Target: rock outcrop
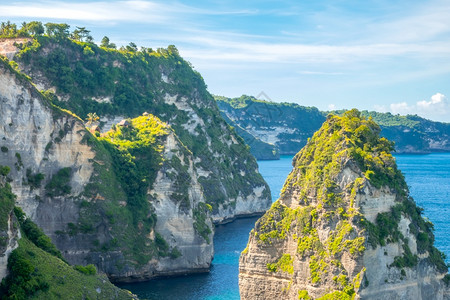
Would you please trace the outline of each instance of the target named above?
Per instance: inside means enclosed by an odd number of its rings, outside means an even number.
[[[93,264],[113,280],[143,280],[163,275],[208,271],[213,255],[213,227],[210,217],[211,207],[205,203],[203,188],[199,183],[199,176],[192,153],[183,145],[170,126],[151,115],[143,116],[130,120],[129,127],[110,131],[102,138],[98,138],[87,131],[82,121],[74,115],[55,106],[31,84],[27,77],[16,72],[6,60],[0,59],[0,148],[0,165],[10,167],[11,186],[17,197],[16,203],[49,236],[70,263],[83,265]],[[12,237],[3,250],[3,261],[16,245]],[[3,235],[10,237],[18,235],[5,229]]]
[[[295,157],[293,161],[294,169],[287,178],[280,197],[257,223],[250,234],[248,246],[241,254],[239,269],[239,283],[241,299],[449,299],[449,278],[442,254],[433,245],[432,224],[421,217],[421,210],[409,196],[407,185],[392,156],[393,145],[387,140],[379,137],[380,129],[372,120],[367,120],[355,109],[341,116],[329,116],[321,128]]]
[[[269,188],[258,171],[257,163],[244,142],[221,117],[214,99],[208,92],[201,76],[191,68],[190,64],[182,59],[174,46],[155,51],[144,48],[140,51],[129,47],[120,51],[102,48],[90,43],[77,43],[66,38],[53,38],[39,35],[27,43],[18,40],[16,53],[13,58],[24,73],[30,76],[37,87],[53,98],[52,102],[61,107],[69,110],[83,118],[89,113],[96,112],[100,117],[105,131],[109,130],[110,126],[122,118],[133,118],[147,112],[157,116],[171,126],[182,143],[192,152],[200,178],[198,182],[203,188],[205,199],[212,208],[212,216],[215,223],[225,222],[238,216],[265,212],[272,203]],[[9,46],[7,54],[11,57],[13,53]]]
[[[0,288],[0,299],[47,299],[72,297],[82,299],[88,298],[105,299],[138,299],[128,291],[120,289],[113,285],[104,274],[96,274],[96,269],[92,266],[85,267],[79,266],[73,267],[63,260],[61,254],[45,235],[33,222],[26,218],[24,212],[15,206],[16,197],[12,192],[10,184],[9,167],[0,165],[0,277],[1,281]]]

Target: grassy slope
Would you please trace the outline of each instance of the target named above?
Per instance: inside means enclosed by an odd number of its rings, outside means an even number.
[[[121,290],[110,283],[106,275],[85,275],[76,270],[71,266],[61,260],[37,247],[25,237],[19,241],[19,247],[15,250],[20,255],[31,262],[35,269],[32,276],[48,283],[50,288],[46,291],[39,291],[29,298],[30,299],[101,299],[132,299],[131,293],[125,290]]]

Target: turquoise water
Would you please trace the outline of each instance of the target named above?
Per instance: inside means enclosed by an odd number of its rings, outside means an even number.
[[[214,240],[215,244],[215,255],[210,273],[167,279],[160,279],[142,283],[120,285],[136,294],[143,299],[155,299],[162,300],[166,299],[195,300],[228,300],[239,299],[238,280],[238,265],[240,252],[245,248],[249,233],[258,217],[235,220],[235,222],[217,227]],[[449,238],[450,226],[450,154],[431,154],[429,155],[396,155],[397,163],[404,174],[412,195],[418,205],[424,208],[424,216],[428,217],[435,225],[436,246],[450,257],[450,242]],[[287,176],[292,169],[292,156],[283,156],[277,161],[259,161],[259,170],[271,188],[272,198],[276,200]]]

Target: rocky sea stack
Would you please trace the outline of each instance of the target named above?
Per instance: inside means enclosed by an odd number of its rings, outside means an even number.
[[[345,113],[342,117],[330,115],[320,129],[294,158],[293,163],[294,169],[289,175],[282,190],[280,199],[273,204],[271,208],[256,224],[250,235],[248,247],[241,253],[239,283],[241,299],[450,299],[447,270],[443,254],[434,247],[433,224],[421,216],[422,209],[418,207],[410,196],[404,177],[396,165],[395,159],[391,154],[394,145],[385,138],[380,138],[380,127],[371,119],[365,119],[356,109]]]

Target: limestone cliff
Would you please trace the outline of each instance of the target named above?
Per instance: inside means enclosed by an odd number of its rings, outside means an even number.
[[[55,106],[32,85],[27,77],[16,72],[5,59],[0,59],[0,159],[0,165],[9,166],[12,189],[17,196],[16,202],[34,222],[38,224],[57,246],[69,263],[84,265],[92,263],[114,280],[142,280],[162,275],[205,271],[209,269],[213,254],[213,227],[210,217],[210,208],[205,202],[203,190],[192,153],[181,143],[171,127],[150,114],[131,120],[126,127],[114,129],[103,137],[96,137],[87,131],[79,118]],[[16,245],[12,242],[1,251],[9,253]],[[8,236],[16,234],[5,230]]]
[[[407,186],[390,152],[394,147],[389,141],[379,136],[380,128],[371,120],[367,120],[355,109],[341,116],[329,116],[321,128],[295,157],[293,161],[294,168],[286,180],[280,198],[258,222],[250,234],[248,247],[241,253],[239,282],[241,299],[445,299],[449,298],[447,267],[443,260],[443,255],[433,245],[432,224],[421,217],[421,210],[409,196]]]
[[[215,97],[221,112],[226,118],[231,126],[240,127],[246,131],[242,136],[245,141],[253,147],[252,152],[257,159],[268,159],[267,152],[268,143],[276,145],[279,150],[280,154],[294,155],[305,145],[307,141],[325,120],[327,112],[323,112],[314,107],[306,107],[293,103],[278,103],[260,100],[253,97],[244,95],[238,98]],[[450,152],[450,124],[428,120],[415,115],[408,115],[404,116],[370,111],[361,111],[362,115],[371,118],[381,126],[381,136],[395,142],[395,149],[397,153],[417,153]],[[346,110],[335,111],[336,114],[342,114]],[[253,143],[254,139],[259,139],[262,143]]]
[[[0,166],[0,276],[2,280],[0,286],[0,299],[51,299],[72,297],[79,299],[91,298],[102,299],[138,299],[128,291],[120,289],[113,285],[104,274],[97,274],[94,266],[83,267],[79,266],[73,267],[63,260],[61,254],[45,235],[33,222],[26,218],[24,212],[14,206],[16,197],[12,192],[8,176],[10,168],[6,166]]]
[[[136,117],[146,112],[156,115],[171,126],[183,144],[192,152],[199,175],[198,183],[202,186],[207,203],[211,205],[213,220],[218,223],[243,215],[261,213],[269,208],[271,201],[269,188],[258,171],[256,161],[243,141],[222,118],[214,100],[207,90],[206,85],[199,73],[194,71],[189,63],[183,60],[174,46],[154,51],[149,48],[138,49],[130,46],[117,50],[102,48],[92,43],[75,42],[69,39],[43,36],[37,36],[26,43],[20,40],[16,44],[16,53],[13,58],[19,65],[22,71],[30,76],[38,88],[53,96],[52,102],[75,113],[83,118],[89,113],[95,112],[102,118],[103,132],[109,130],[111,125],[125,117]],[[9,44],[7,53],[11,58],[13,54]]]

